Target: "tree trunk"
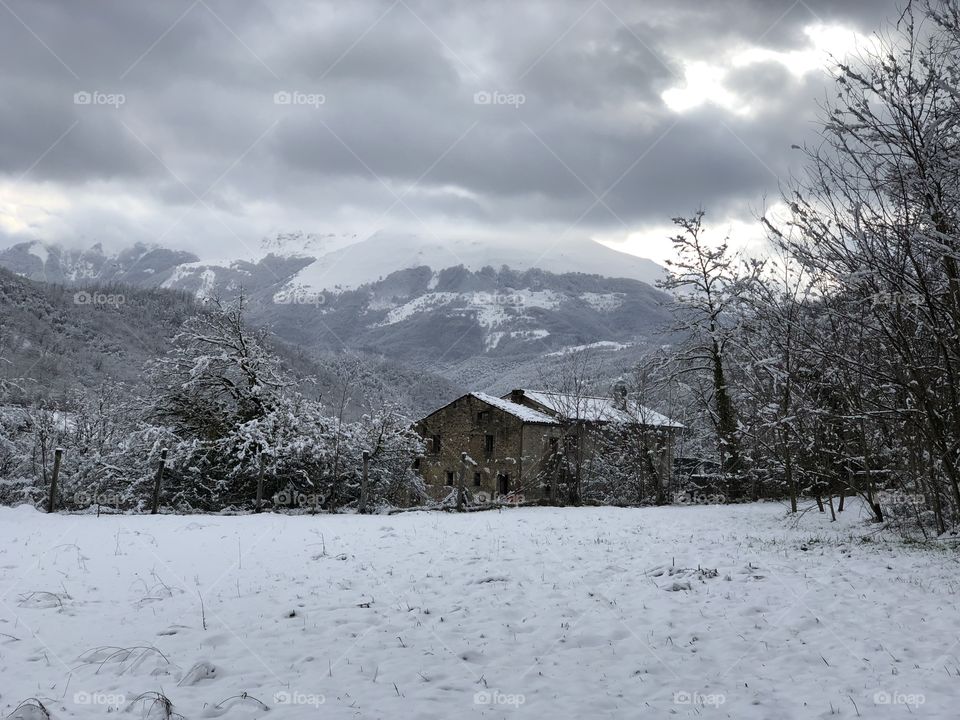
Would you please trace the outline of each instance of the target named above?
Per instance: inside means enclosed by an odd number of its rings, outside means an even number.
[[[551,470],[550,488],[551,488],[550,494],[552,503],[557,506],[561,505],[559,489],[559,476],[561,468],[561,458],[559,450],[552,455],[553,466]]]
[[[790,497],[791,513],[798,513],[798,489],[793,476],[792,455],[785,443],[784,456],[784,470],[785,480]]]
[[[48,513],[53,513],[55,510],[58,487],[58,479],[63,452],[62,448],[57,448],[55,451],[54,465],[51,479],[47,510]]]
[[[159,502],[161,486],[168,450],[164,447],[161,451],[160,461],[156,472],[151,505],[151,514],[158,514],[159,510]]]
[[[259,514],[262,510],[264,488],[264,479],[266,463],[264,455],[260,454],[260,459],[256,490],[255,512]]]
[[[364,450],[362,454],[362,461],[363,461],[361,482],[360,497],[358,512],[362,514],[367,513],[368,495],[368,481],[369,463],[370,455],[369,451]]]
[[[716,428],[721,451],[723,471],[727,476],[733,476],[737,482],[737,495],[740,495],[739,476],[742,470],[742,459],[740,455],[739,442],[737,435],[737,420],[733,404],[729,394],[722,359],[721,351],[718,344],[714,339],[711,350],[711,354],[713,369],[713,383],[714,387],[717,417]]]

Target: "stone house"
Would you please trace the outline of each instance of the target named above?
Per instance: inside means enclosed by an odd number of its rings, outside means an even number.
[[[668,477],[672,471],[673,437],[683,426],[654,411],[622,398],[579,396],[542,391],[517,389],[501,397],[478,392],[468,393],[419,420],[414,427],[425,441],[426,451],[416,464],[432,497],[440,501],[454,493],[463,472],[463,482],[469,496],[477,502],[549,499],[557,486],[558,457],[569,451],[573,440],[579,444],[579,452],[590,452],[583,445],[584,429],[597,430],[610,423],[618,423],[656,437],[657,471]]]

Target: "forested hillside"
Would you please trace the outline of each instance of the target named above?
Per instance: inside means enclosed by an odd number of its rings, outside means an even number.
[[[201,309],[193,296],[183,292],[138,289],[130,286],[108,285],[86,288],[70,287],[33,282],[0,268],[0,377],[8,385],[7,402],[20,402],[40,398],[62,403],[72,391],[106,382],[137,384],[145,361],[162,353],[169,339],[186,318]]]
[[[32,281],[0,268],[0,382],[5,383],[5,403],[22,404],[44,401],[58,407],[68,407],[77,393],[111,383],[137,388],[142,382],[145,363],[166,353],[171,339],[187,319],[207,311],[206,304],[185,291],[143,288],[117,284],[69,287]],[[445,379],[376,354],[359,351],[350,355],[367,371],[394,387],[398,403],[413,414],[435,407],[455,396],[459,388]],[[329,398],[338,391],[338,356],[311,348],[305,348],[272,338],[271,345],[294,376],[309,383],[309,394]],[[348,415],[360,411],[351,402]]]

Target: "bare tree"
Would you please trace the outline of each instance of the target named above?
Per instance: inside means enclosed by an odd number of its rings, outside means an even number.
[[[960,202],[960,113],[957,89],[960,75],[960,26],[956,0],[929,0],[925,19],[918,6],[910,3],[895,26],[878,35],[875,44],[854,61],[836,68],[836,96],[823,106],[820,144],[806,148],[807,172],[786,195],[792,214],[787,228],[768,223],[778,243],[816,279],[828,323],[841,333],[843,344],[823,351],[837,372],[864,392],[857,399],[851,391],[831,393],[823,412],[835,422],[851,478],[879,518],[883,518],[875,487],[895,483],[907,489],[925,487],[938,530],[960,518],[960,276],[957,257]],[[920,445],[931,466],[924,468],[921,455],[905,450]]]
[[[689,218],[678,217],[673,220],[681,232],[671,238],[676,256],[667,263],[669,275],[657,285],[673,293],[676,303],[672,306],[677,323],[674,329],[684,339],[680,355],[684,363],[679,367],[681,374],[694,376],[695,382],[705,388],[703,395],[704,409],[709,413],[715,433],[717,449],[723,471],[731,478],[738,478],[745,472],[747,465],[741,449],[741,430],[732,389],[728,376],[732,346],[739,322],[740,304],[744,290],[758,270],[754,265],[741,265],[739,257],[729,251],[727,239],[713,246],[705,240],[704,211],[700,210]]]
[[[554,456],[548,464],[553,502],[563,502],[564,498],[574,504],[579,504],[583,498],[585,484],[592,481],[596,467],[596,452],[597,444],[595,433],[600,405],[594,401],[596,382],[601,370],[601,363],[588,350],[566,353],[558,365],[548,371],[543,368],[539,370],[541,387],[550,394],[551,409],[560,421],[560,436]]]

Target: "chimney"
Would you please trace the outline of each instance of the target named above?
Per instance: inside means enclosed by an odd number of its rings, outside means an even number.
[[[521,389],[513,389],[510,394],[510,402],[517,404],[523,404],[524,396],[524,391]]]
[[[622,382],[618,382],[613,388],[613,395],[614,405],[618,410],[627,411],[628,399],[628,390],[626,384]]]

